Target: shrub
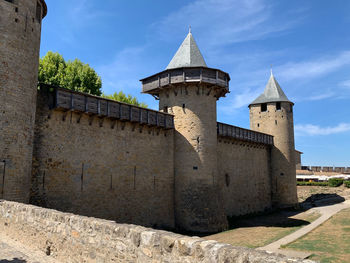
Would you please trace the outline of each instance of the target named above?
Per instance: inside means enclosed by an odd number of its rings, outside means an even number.
[[[350,181],[344,181],[344,185],[348,188],[350,188]]]
[[[301,181],[297,181],[297,185],[300,186],[328,186],[328,182],[313,182]]]
[[[332,178],[328,180],[328,182],[329,186],[333,187],[337,187],[343,184],[344,180],[340,178]]]

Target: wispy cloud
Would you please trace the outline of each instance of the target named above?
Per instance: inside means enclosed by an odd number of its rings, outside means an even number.
[[[318,91],[321,93],[317,94],[308,96],[300,98],[297,99],[296,102],[307,101],[317,101],[331,98],[339,96],[335,92],[331,91]]]
[[[69,6],[68,13],[68,18],[70,21],[70,26],[79,27],[85,26],[89,26],[90,23],[96,23],[96,20],[97,22],[99,18],[105,17],[112,14],[105,11],[101,11],[101,9],[94,6],[92,1],[86,0],[76,0],[71,2]]]
[[[280,32],[290,28],[297,23],[302,15],[294,16],[293,19],[287,19],[283,22],[273,18],[273,7],[267,0],[197,0],[186,5],[180,9],[170,14],[160,21],[155,23],[154,26],[159,33],[160,37],[166,40],[170,39],[174,41],[174,34],[179,34],[175,37],[183,38],[183,31],[178,29],[188,28],[190,24],[196,33],[196,36],[209,46],[226,45],[233,43],[259,39],[275,32]]]
[[[350,80],[346,80],[339,83],[340,88],[341,87],[346,89],[350,89]]]
[[[295,131],[296,135],[301,136],[325,135],[328,135],[341,133],[345,132],[350,131],[350,123],[341,123],[336,126],[332,126],[322,127],[317,125],[309,124],[299,124],[295,125]]]
[[[288,63],[277,68],[279,72],[281,72],[280,76],[285,80],[303,79],[307,79],[324,76],[325,75],[335,71],[342,67],[350,64],[350,50],[347,50],[332,56],[328,55],[317,59],[306,61],[292,63]]]
[[[143,66],[142,59],[143,54],[145,50],[145,47],[129,47],[124,49],[119,52],[112,58],[110,63],[99,67],[97,69],[103,80],[104,91],[110,93],[121,90],[125,90],[126,92],[130,92],[135,89],[139,89],[139,81],[140,75],[138,75],[141,67]]]

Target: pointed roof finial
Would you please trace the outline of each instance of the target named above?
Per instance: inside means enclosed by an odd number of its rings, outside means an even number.
[[[201,53],[196,43],[192,34],[191,33],[191,27],[190,25],[188,34],[186,37],[170,62],[166,69],[178,68],[185,67],[207,67],[207,66]]]
[[[271,75],[265,88],[264,92],[249,105],[257,104],[273,102],[288,102],[292,103],[287,97],[281,88],[279,84],[275,78],[272,72],[272,64],[271,67]]]
[[[191,25],[189,25],[189,33],[191,33]]]
[[[273,66],[271,63],[270,68],[271,75],[273,75],[272,65]]]

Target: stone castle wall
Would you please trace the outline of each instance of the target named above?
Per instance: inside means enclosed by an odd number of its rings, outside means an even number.
[[[41,21],[43,14],[43,2],[35,0],[17,1],[8,1],[0,0],[0,117],[0,161],[5,165],[5,170],[1,171],[0,190],[0,198],[23,202],[29,202],[32,152],[33,150],[33,137],[36,97],[37,80],[39,57],[41,26]]]
[[[144,263],[153,262],[186,262],[190,263],[231,262],[259,263],[264,262],[275,263],[279,262],[289,263],[306,262],[310,263],[313,261],[305,260],[289,259],[283,256],[241,247],[236,247],[214,241],[208,241],[195,237],[188,237],[164,231],[156,230],[134,225],[118,224],[112,221],[86,217],[18,203],[0,200],[0,231],[2,235],[7,235],[19,241],[31,249],[43,251],[59,261],[68,263],[79,262],[140,262]]]
[[[271,165],[270,161],[271,155],[271,151],[269,145],[259,144],[257,143],[241,141],[226,137],[218,137],[218,170],[225,211],[227,216],[237,216],[259,212],[262,212],[271,207]]]
[[[293,112],[293,104],[286,102],[281,102],[281,109],[276,109],[276,103],[267,103],[267,111],[262,111],[260,105],[250,105],[250,128],[253,130],[270,134],[274,136],[274,147],[272,147],[272,180],[273,200],[276,205],[283,206],[289,206],[297,203],[296,180],[295,150],[294,137]]]
[[[174,130],[160,127],[143,125],[126,121],[93,115],[88,112],[66,111],[52,109],[52,99],[57,99],[49,89],[42,89],[38,94],[33,161],[33,186],[31,200],[33,204],[79,214],[115,220],[121,223],[125,222],[161,228],[174,228]],[[85,95],[83,100],[93,100],[92,96]]]
[[[222,204],[219,200],[219,191],[217,177],[217,139],[216,116],[216,103],[217,99],[214,92],[204,85],[179,85],[169,90],[165,89],[159,93],[159,106],[160,110],[167,109],[168,112],[174,114],[175,138],[175,169],[174,173],[175,181],[175,214],[177,227],[188,231],[209,232],[221,231],[227,227],[227,223]]]

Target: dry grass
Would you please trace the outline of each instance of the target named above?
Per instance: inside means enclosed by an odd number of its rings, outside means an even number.
[[[340,212],[319,227],[302,238],[286,246],[286,248],[290,249],[306,251],[313,253],[312,260],[319,260],[323,263],[329,263],[327,262],[337,263],[341,263],[350,262],[350,209],[347,209]]]
[[[277,240],[295,231],[301,227],[308,224],[318,218],[320,214],[307,212],[298,213],[289,211],[284,211],[276,213],[246,218],[238,219],[233,222],[234,229],[216,234],[204,237],[205,239],[216,240],[220,242],[227,243],[236,246],[242,246],[254,248],[264,246]]]

